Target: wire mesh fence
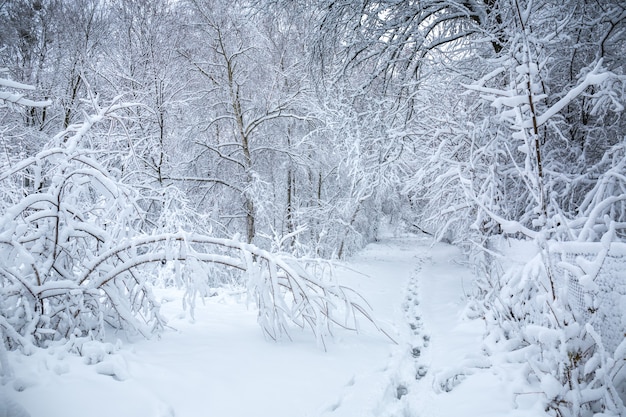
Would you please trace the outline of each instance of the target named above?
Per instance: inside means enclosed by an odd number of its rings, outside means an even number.
[[[567,301],[578,318],[585,323],[590,323],[601,336],[605,349],[612,354],[620,343],[626,338],[626,243],[618,242],[612,243],[608,249],[601,243],[571,243],[560,243],[551,248],[557,278],[561,288],[567,288]]]

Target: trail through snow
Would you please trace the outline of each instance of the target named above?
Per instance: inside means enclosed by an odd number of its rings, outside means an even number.
[[[433,245],[424,237],[406,236],[387,239],[370,245],[338,270],[339,281],[356,289],[370,302],[378,319],[395,337],[398,344],[393,344],[365,321],[359,335],[339,330],[325,352],[316,346],[314,338],[309,332],[293,331],[293,340],[276,343],[265,340],[257,324],[254,308],[237,299],[237,294],[221,293],[197,304],[194,324],[181,310],[180,294],[170,290],[162,292],[164,313],[169,316],[171,328],[158,340],[119,343],[84,345],[81,357],[69,355],[60,348],[41,351],[27,357],[11,354],[14,378],[0,390],[0,416],[63,417],[105,416],[130,417],[254,416],[291,417],[404,416],[408,417],[511,416],[543,416],[535,394],[528,392],[521,379],[519,365],[490,364],[482,349],[483,322],[465,318],[466,294],[470,287],[471,273],[463,264],[458,249],[442,244]]]

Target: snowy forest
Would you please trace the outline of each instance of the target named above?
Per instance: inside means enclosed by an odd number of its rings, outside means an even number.
[[[18,362],[42,352],[64,350],[70,356],[85,356],[82,349],[126,335],[127,340],[154,339],[170,330],[159,291],[170,288],[180,291],[188,315],[220,289],[241,289],[268,344],[291,339],[298,328],[305,328],[321,351],[333,349],[333,334],[373,326],[391,345],[399,340],[355,286],[337,282],[335,267],[386,235],[412,235],[457,248],[474,278],[466,286],[465,316],[484,324],[483,339],[518,360],[528,384],[543,394],[539,398],[544,415],[563,417],[619,416],[626,414],[626,103],[626,2],[617,0],[0,0],[0,384],[15,387]],[[532,253],[522,264],[510,266],[511,247]]]

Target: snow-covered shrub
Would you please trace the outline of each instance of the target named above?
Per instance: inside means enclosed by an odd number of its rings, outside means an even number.
[[[545,252],[540,251],[524,264],[509,267],[504,274],[491,276],[500,291],[488,293],[493,297],[486,301],[485,317],[491,325],[490,338],[509,351],[506,355],[513,361],[522,361],[528,365],[528,381],[544,393],[546,408],[558,416],[590,416],[600,412],[607,416],[619,416],[624,412],[623,393],[625,358],[623,336],[616,348],[607,349],[605,341],[597,329],[605,324],[592,320],[583,320],[572,306],[577,300],[573,299],[560,269],[555,267],[556,262],[545,258]],[[552,297],[549,274],[556,276],[556,297]],[[530,241],[524,245],[515,244],[515,250],[532,245]],[[603,311],[610,311],[619,306],[605,305]],[[510,256],[511,249],[504,254]]]
[[[13,197],[3,200],[12,202],[3,207],[0,219],[0,246],[2,253],[0,264],[1,312],[3,332],[9,348],[31,344],[45,345],[48,340],[85,336],[102,337],[105,323],[134,329],[146,335],[163,325],[157,305],[146,285],[146,278],[138,273],[121,274],[108,281],[99,283],[93,272],[100,276],[114,266],[110,264],[94,264],[100,254],[133,237],[137,221],[141,216],[135,205],[136,192],[116,179],[86,145],[91,127],[124,105],[115,104],[104,108],[96,108],[96,114],[87,117],[82,124],[72,126],[52,139],[44,149],[35,155],[5,168],[0,176],[1,187]],[[120,263],[128,262],[127,254],[119,253],[115,257]]]

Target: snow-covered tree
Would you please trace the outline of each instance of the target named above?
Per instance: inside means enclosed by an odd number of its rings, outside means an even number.
[[[224,226],[230,231],[230,224],[240,225],[239,219],[243,220],[246,238],[250,243],[259,233],[272,235],[270,228],[275,228],[275,220],[288,216],[279,206],[273,205],[287,193],[289,187],[278,169],[289,162],[300,159],[296,147],[301,140],[300,124],[306,122],[307,114],[297,106],[305,89],[296,70],[302,63],[296,60],[264,25],[263,20],[252,15],[252,10],[231,5],[197,1],[189,5],[195,12],[190,25],[190,32],[198,42],[182,52],[195,74],[193,85],[198,112],[193,127],[185,134],[194,153],[188,156],[190,167],[175,178],[185,181],[198,197],[201,211],[212,212],[216,225]],[[234,202],[240,201],[239,208]],[[289,33],[286,28],[281,33]]]

